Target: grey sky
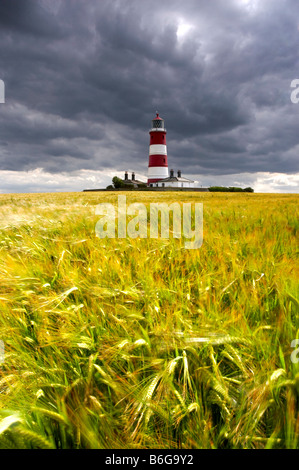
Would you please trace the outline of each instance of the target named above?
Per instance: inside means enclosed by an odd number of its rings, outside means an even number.
[[[204,184],[233,184],[238,175],[248,175],[241,181],[255,183],[258,174],[283,175],[278,190],[297,188],[299,137],[298,127],[299,107],[290,101],[290,82],[299,76],[299,4],[293,0],[197,0],[150,2],[143,0],[0,0],[0,77],[5,83],[5,104],[0,104],[0,174],[2,191],[37,190],[37,185],[24,185],[26,172],[42,171],[44,175],[64,175],[66,190],[76,189],[76,184],[69,186],[83,170],[89,174],[102,175],[94,184],[108,183],[114,173],[128,169],[145,176],[147,171],[150,122],[157,108],[166,122],[169,165],[197,178]],[[18,171],[10,184],[6,178]],[[81,184],[88,187],[88,179]]]

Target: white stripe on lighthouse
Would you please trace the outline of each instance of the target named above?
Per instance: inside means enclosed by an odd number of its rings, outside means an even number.
[[[166,167],[149,167],[148,170],[148,179],[152,179],[159,178],[163,179],[168,177],[168,168]]]
[[[149,155],[167,155],[167,149],[166,145],[156,144],[154,145],[150,145],[149,150]]]

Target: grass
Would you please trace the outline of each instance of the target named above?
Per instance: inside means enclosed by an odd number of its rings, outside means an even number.
[[[204,202],[204,242],[199,250],[186,250],[182,239],[100,239],[95,236],[95,225],[99,218],[95,213],[95,206],[101,202],[117,203],[117,194],[108,192],[12,195],[0,195],[0,339],[5,343],[5,360],[0,366],[0,448],[125,448],[176,449],[217,448],[299,448],[299,364],[291,360],[291,342],[299,336],[298,265],[298,195],[211,193],[126,193],[127,202]]]

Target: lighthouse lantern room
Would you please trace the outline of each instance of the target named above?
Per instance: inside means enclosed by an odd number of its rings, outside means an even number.
[[[160,117],[158,112],[156,112],[156,117],[152,121],[152,127],[149,132],[150,136],[149,153],[148,178],[147,184],[150,185],[168,177],[167,147],[166,144],[166,130],[164,126],[164,120]]]

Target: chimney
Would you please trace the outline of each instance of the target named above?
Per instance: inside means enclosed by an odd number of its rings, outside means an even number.
[[[128,173],[126,170],[125,175],[125,180],[128,180]]]
[[[136,173],[132,172],[132,181],[135,181],[135,174]]]
[[[177,175],[179,177],[181,177],[181,170],[178,170]]]
[[[170,177],[174,177],[174,171],[172,168],[170,171]]]

